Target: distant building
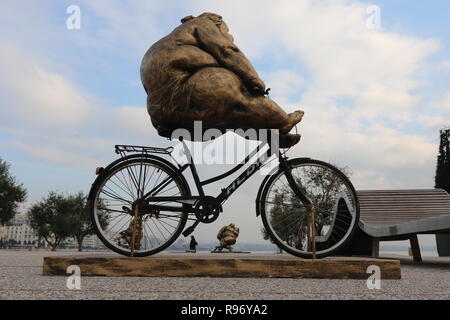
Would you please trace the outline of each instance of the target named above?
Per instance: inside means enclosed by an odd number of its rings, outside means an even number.
[[[27,214],[16,214],[13,220],[5,226],[0,226],[0,240],[8,247],[27,246],[44,247],[48,246],[46,242],[42,240],[39,244],[39,239],[29,224]],[[84,238],[83,243],[83,248],[98,249],[104,249],[105,247],[96,235],[89,235]],[[78,249],[78,244],[74,238],[66,238],[59,246],[72,249]]]
[[[38,238],[29,224],[28,221],[27,215],[23,214],[17,214],[14,218],[8,225],[4,226],[3,231],[1,237],[4,243],[8,243],[14,245],[21,245],[19,246],[28,245],[33,245],[38,243]]]
[[[106,248],[101,241],[97,236],[98,235],[88,235],[90,236],[86,236],[83,241],[83,247],[90,248],[99,249]]]
[[[83,248],[94,249],[101,249],[106,248],[101,241],[97,236],[98,235],[88,235],[83,239],[83,243],[82,244]],[[78,244],[75,238],[67,238],[64,242],[64,246],[67,248],[78,248]]]

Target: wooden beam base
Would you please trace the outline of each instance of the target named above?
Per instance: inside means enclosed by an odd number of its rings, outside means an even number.
[[[398,260],[382,259],[337,257],[315,260],[306,260],[285,255],[281,256],[275,254],[250,257],[254,254],[242,256],[228,254],[224,256],[207,254],[177,255],[166,254],[143,258],[132,258],[113,256],[72,256],[44,257],[43,276],[68,276],[66,270],[71,265],[76,265],[80,267],[82,276],[134,276],[157,277],[234,277],[257,278],[316,278],[339,279],[368,279],[370,275],[366,269],[371,265],[376,265],[380,267],[382,279],[401,279],[400,263]]]

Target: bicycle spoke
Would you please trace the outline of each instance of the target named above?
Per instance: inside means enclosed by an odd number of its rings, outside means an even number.
[[[174,177],[168,174],[163,168],[142,159],[129,160],[107,177],[102,185],[98,189],[96,200],[98,204],[94,208],[96,216],[107,215],[104,227],[96,222],[101,231],[103,238],[110,245],[128,253],[131,249],[129,233],[132,225],[134,210],[134,201],[140,198],[150,190],[156,196],[172,197],[185,195],[181,191],[180,184]],[[135,250],[136,254],[158,250],[169,241],[174,241],[174,236],[180,233],[188,217],[186,212],[169,210],[160,207],[157,213],[142,211],[140,218],[141,246]],[[154,202],[153,204],[172,206],[177,205],[182,211],[183,205],[174,201],[168,201]],[[147,210],[143,206],[141,210]],[[123,231],[127,232],[121,235]]]
[[[155,219],[150,218],[150,219],[153,223],[158,231],[162,236],[163,239],[165,239],[165,238],[164,234],[163,234],[154,220]]]
[[[131,201],[126,200],[117,195],[115,195],[112,193],[108,191],[104,190],[100,191],[102,192],[106,195],[112,198],[113,199],[131,204]]]
[[[176,229],[176,227],[161,219],[157,220],[161,223],[163,223],[169,226],[173,229]]]
[[[123,181],[123,183],[127,186],[126,189],[129,190],[130,194],[130,196],[131,194],[133,199],[133,194],[132,187],[127,181],[127,180],[124,175],[122,170],[119,171],[119,172],[123,178],[124,183]]]
[[[354,223],[354,217],[339,216],[335,205],[343,192],[349,199],[349,203],[354,204],[354,193],[350,188],[351,184],[344,181],[338,173],[327,164],[323,165],[317,161],[308,162],[299,160],[297,165],[292,166],[291,173],[297,186],[300,190],[314,205],[315,220],[314,225],[316,235],[329,235],[326,239],[320,242],[318,253],[335,248],[346,238]],[[265,188],[263,203],[263,212],[269,228],[269,235],[276,237],[283,246],[304,256],[309,253],[308,217],[310,213],[308,207],[302,204],[290,186],[284,173],[280,172]],[[348,210],[355,210],[354,207]]]
[[[131,196],[132,199],[133,197],[133,196],[130,192],[125,190],[116,183],[111,179],[110,181],[120,189],[126,193]],[[116,176],[115,178],[117,179]]]

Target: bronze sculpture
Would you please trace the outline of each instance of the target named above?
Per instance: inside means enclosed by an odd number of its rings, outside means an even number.
[[[212,13],[204,13],[197,17],[189,16],[182,19],[182,24],[176,28],[167,36],[153,44],[143,58],[140,72],[143,85],[148,95],[147,108],[153,125],[161,136],[170,138],[173,130],[177,128],[184,128],[192,132],[194,121],[202,121],[203,129],[215,128],[224,133],[228,129],[280,129],[280,147],[289,147],[300,141],[300,135],[288,133],[302,119],[303,111],[297,111],[287,114],[272,100],[265,96],[266,90],[265,85],[250,62],[233,42],[233,38],[228,32],[228,27],[219,15]]]
[[[143,237],[143,229],[142,218],[140,217],[134,218],[131,220],[127,229],[120,232],[118,236],[115,238],[116,244],[122,247],[127,248],[131,248],[134,250],[139,250],[141,246],[141,240]],[[133,240],[133,229],[135,229],[135,236]],[[134,246],[132,245],[134,241]]]
[[[230,246],[236,243],[236,238],[238,237],[239,233],[240,230],[232,223],[231,224],[220,229],[218,233],[217,238],[220,242],[220,245],[216,247],[213,251],[214,252],[221,252],[225,248],[232,252],[233,250],[234,249]]]

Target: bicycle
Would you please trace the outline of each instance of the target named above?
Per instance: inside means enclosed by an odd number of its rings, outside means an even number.
[[[105,246],[122,255],[140,257],[154,254],[168,248],[182,233],[185,237],[192,233],[199,223],[213,223],[223,210],[222,204],[242,185],[265,165],[267,160],[273,153],[269,144],[269,150],[258,156],[263,147],[259,145],[242,162],[223,174],[201,181],[193,161],[181,165],[172,157],[173,147],[164,148],[124,145],[115,145],[115,151],[121,157],[104,168],[100,167],[96,169],[97,178],[92,185],[88,198],[90,202],[90,213],[96,233]],[[308,158],[298,158],[290,159],[281,150],[278,154],[279,166],[265,177],[259,188],[256,199],[256,215],[261,216],[265,230],[272,241],[281,249],[293,255],[303,258],[321,258],[338,253],[348,242],[355,232],[359,219],[359,204],[357,195],[351,182],[339,169],[325,162]],[[248,162],[249,166],[238,177],[215,197],[206,195],[203,187],[229,176],[244,167]],[[189,167],[197,190],[197,195],[193,195],[184,173]],[[192,160],[192,156],[184,141],[180,139],[186,156]],[[168,156],[175,160],[176,166],[161,156]],[[186,221],[193,221],[192,225],[185,229]],[[251,159],[257,156],[257,160],[251,163]]]

